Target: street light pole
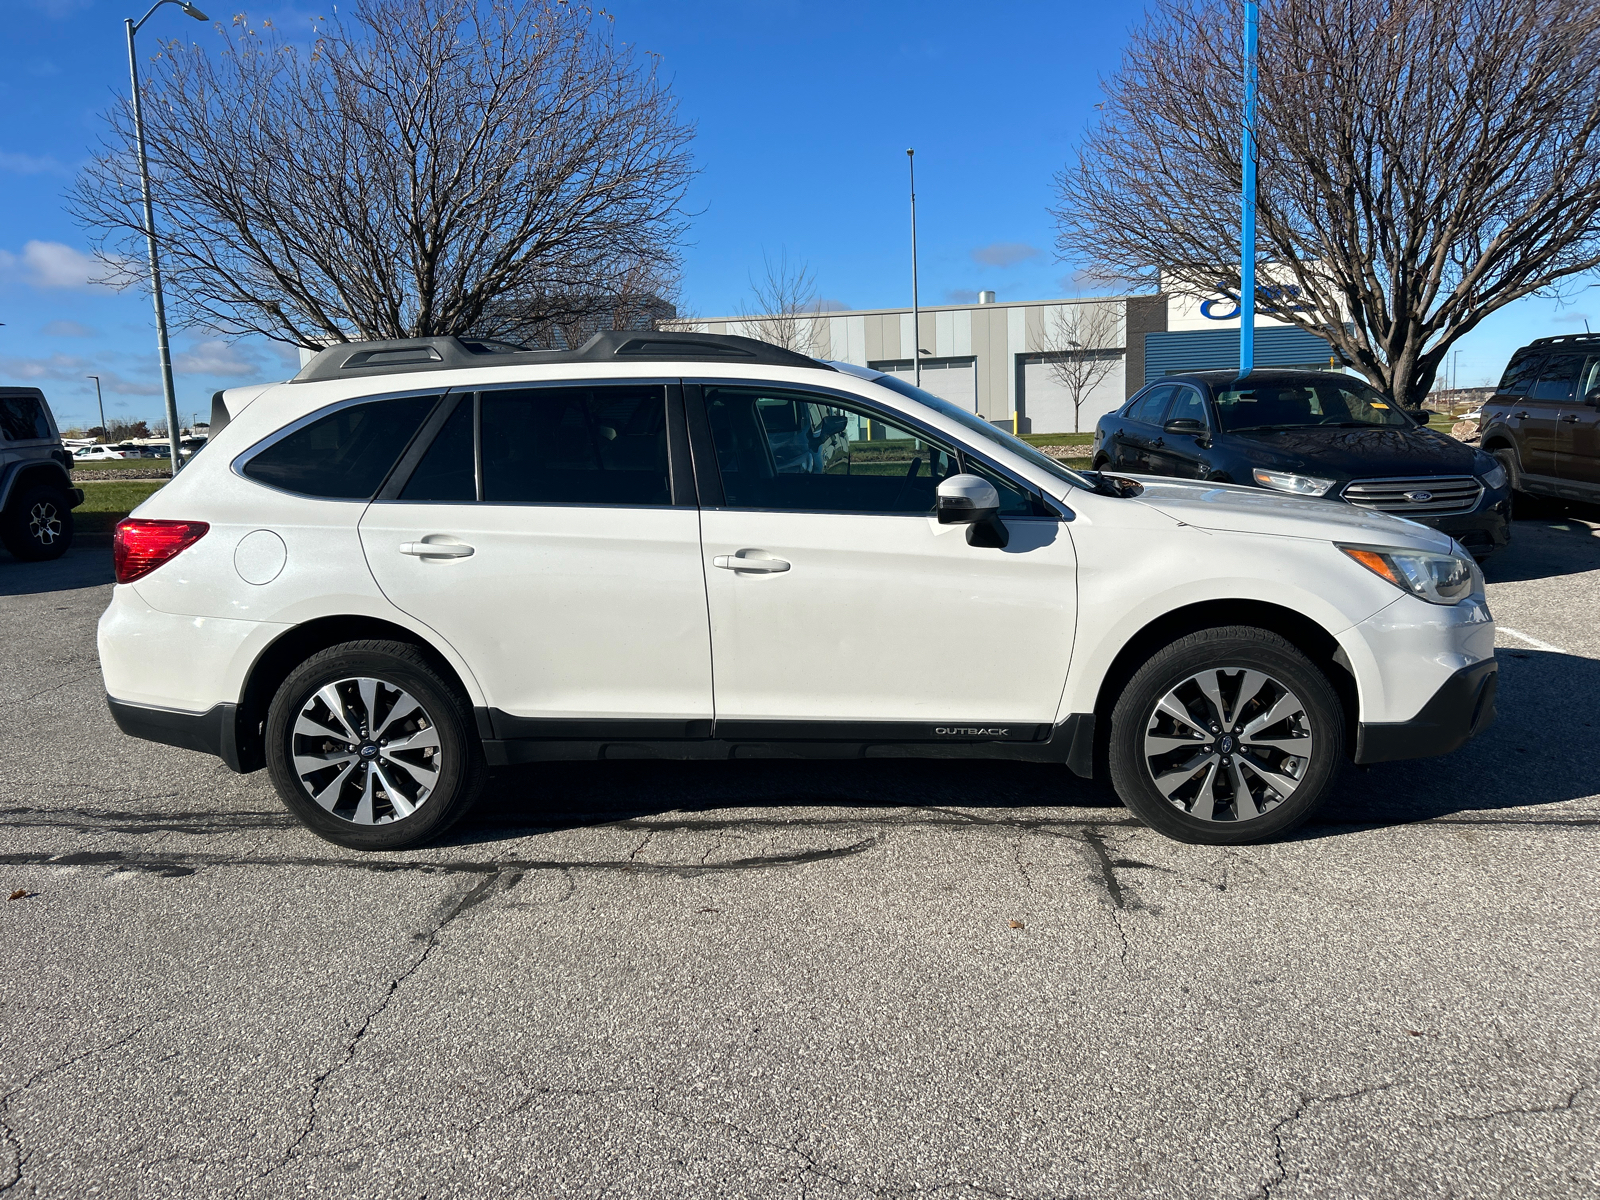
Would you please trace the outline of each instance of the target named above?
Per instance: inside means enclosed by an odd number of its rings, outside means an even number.
[[[914,384],[920,388],[920,341],[918,279],[914,170],[914,149],[907,148],[910,189],[911,241],[913,295],[912,299]]]
[[[1256,307],[1256,158],[1255,129],[1257,94],[1257,53],[1259,10],[1259,0],[1244,0],[1244,110],[1242,142],[1241,253],[1241,282],[1239,306],[1241,321],[1239,378],[1244,378],[1253,370],[1254,347],[1254,319]]]
[[[109,433],[104,414],[100,379],[99,375],[90,375],[85,376],[92,379],[96,382],[97,400],[100,416],[100,427],[102,431],[102,436],[105,441],[109,442]]]
[[[180,434],[155,230],[135,45],[135,34],[157,9],[166,3],[177,3],[186,14],[202,22],[209,19],[188,0],[158,0],[137,23],[130,18],[125,20],[131,83],[137,157],[140,175],[144,226],[147,242],[151,285],[158,340],[158,350],[168,427],[171,473],[175,477],[181,466]]]

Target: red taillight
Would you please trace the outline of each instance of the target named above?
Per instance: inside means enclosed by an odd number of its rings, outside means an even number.
[[[120,584],[129,583],[147,574],[199,540],[210,529],[206,522],[128,518],[116,525],[113,544],[115,580]]]

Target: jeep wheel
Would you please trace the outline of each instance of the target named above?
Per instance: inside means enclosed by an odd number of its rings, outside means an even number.
[[[320,837],[345,847],[363,850],[401,850],[438,838],[469,810],[482,788],[486,768],[468,703],[414,645],[384,641],[359,641],[334,646],[311,657],[285,679],[270,705],[266,732],[267,766],[275,787],[289,810]]]
[[[61,487],[50,484],[37,484],[20,490],[20,494],[13,495],[0,521],[0,539],[15,557],[28,561],[41,561],[59,558],[73,544],[74,524],[70,499]]]
[[[1338,698],[1323,673],[1285,638],[1263,629],[1238,626],[1202,630],[1171,643],[1153,655],[1134,675],[1114,707],[1110,735],[1110,763],[1113,783],[1122,800],[1145,824],[1179,841],[1207,844],[1238,844],[1271,839],[1302,823],[1330,795],[1344,752],[1344,717]]]

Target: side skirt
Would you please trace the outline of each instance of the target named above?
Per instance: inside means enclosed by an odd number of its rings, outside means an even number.
[[[624,760],[645,759],[691,761],[742,759],[812,759],[835,760],[886,758],[977,759],[1062,763],[1082,778],[1092,777],[1094,714],[1073,714],[1055,726],[1034,724],[977,726],[966,724],[732,721],[663,722],[531,720],[480,708],[478,718],[484,748],[489,766],[504,766],[545,761]]]

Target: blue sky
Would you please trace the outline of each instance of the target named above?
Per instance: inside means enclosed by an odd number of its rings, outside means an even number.
[[[921,292],[924,303],[955,302],[987,287],[1007,300],[1075,295],[1072,266],[1054,258],[1050,182],[1093,115],[1100,77],[1115,68],[1127,30],[1142,16],[1142,3],[1017,0],[1005,4],[736,2],[650,3],[623,0],[609,5],[618,38],[659,54],[686,116],[698,126],[684,297],[686,309],[707,317],[739,310],[764,254],[809,262],[822,297],[850,307],[887,307],[910,301],[905,147],[917,147]],[[6,0],[10,68],[0,82],[0,381],[45,387],[63,423],[95,420],[93,372],[103,377],[108,416],[155,418],[161,407],[148,299],[94,285],[84,236],[64,210],[61,196],[100,135],[100,112],[127,83],[122,19],[144,12],[98,0]],[[295,357],[261,340],[231,345],[196,331],[173,330],[180,412],[205,412],[216,388],[286,376]],[[1600,328],[1600,294],[1590,290],[1566,307],[1532,298],[1499,313],[1460,345],[1459,378],[1466,385],[1497,378],[1511,350],[1535,336]],[[140,34],[147,52],[157,36],[212,37],[209,31],[167,5]],[[328,6],[295,0],[246,10],[293,31]],[[196,0],[214,18],[232,18],[212,0]]]

